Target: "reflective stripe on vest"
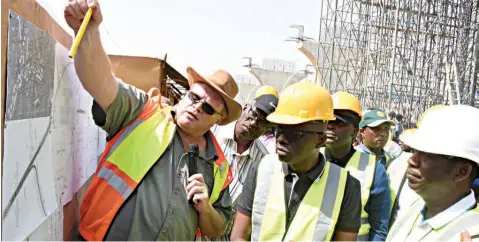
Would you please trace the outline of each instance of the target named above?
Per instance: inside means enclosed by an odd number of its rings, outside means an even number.
[[[370,225],[368,219],[368,214],[365,210],[366,203],[367,203],[369,198],[371,189],[375,174],[376,164],[376,157],[372,155],[369,155],[363,152],[356,151],[350,159],[347,164],[345,168],[349,171],[352,176],[359,180],[361,187],[361,199],[362,203],[361,222],[361,226],[358,235],[358,240],[364,241],[364,239],[368,242],[369,238]]]
[[[476,208],[469,210],[442,228],[431,231],[419,241],[460,241],[460,233],[465,230],[468,230],[472,236],[477,233],[479,233],[478,220],[479,222],[479,206],[476,206]],[[421,211],[424,206],[424,202],[420,200],[413,205],[409,211],[398,218],[392,227],[385,241],[405,241],[408,235],[421,219]]]
[[[109,141],[104,151],[90,187],[82,203],[80,210],[81,218],[79,226],[79,232],[85,240],[103,240],[117,212],[124,202],[132,193],[150,169],[157,161],[169,146],[172,141],[176,131],[176,126],[172,121],[170,114],[171,108],[167,107],[162,109],[159,104],[159,98],[151,95],[156,89],[149,92],[149,98],[138,118],[125,128],[120,131],[113,139]],[[214,184],[210,199],[211,204],[217,200],[221,191],[225,189],[231,181],[231,172],[222,152],[213,135],[211,134],[219,158],[214,163]]]
[[[251,241],[258,241],[279,240],[292,241],[318,241],[331,240],[339,214],[346,184],[347,174],[346,170],[330,162],[326,162],[323,173],[320,179],[312,184],[299,206],[295,215],[287,231],[286,230],[286,205],[284,199],[284,174],[282,170],[282,164],[274,153],[264,157],[261,161],[258,168],[252,215],[252,230]]]
[[[349,171],[352,176],[356,178],[360,182],[361,186],[361,199],[362,203],[361,222],[361,226],[358,235],[358,241],[369,241],[369,236],[370,226],[368,218],[368,214],[365,210],[366,202],[367,204],[369,198],[371,189],[375,174],[376,166],[376,157],[360,151],[355,151],[355,152],[346,165],[345,169]],[[325,155],[325,149],[321,147],[321,152]]]

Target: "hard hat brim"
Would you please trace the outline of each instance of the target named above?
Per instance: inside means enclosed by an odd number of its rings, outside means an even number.
[[[327,121],[334,120],[336,119],[333,115],[331,118],[327,119],[319,120],[316,118],[303,118],[295,116],[282,114],[278,114],[274,112],[267,116],[267,120],[272,123],[278,124],[293,125],[300,124],[312,121]]]
[[[479,159],[473,156],[469,156],[468,153],[470,154],[474,151],[469,152],[465,152],[456,148],[449,145],[441,139],[434,138],[418,129],[413,132],[403,132],[400,136],[400,140],[405,144],[413,149],[427,153],[458,157],[470,160],[478,164],[479,164]]]

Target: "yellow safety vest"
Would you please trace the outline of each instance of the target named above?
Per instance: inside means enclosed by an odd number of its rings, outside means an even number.
[[[94,175],[92,183],[82,203],[80,210],[81,218],[79,226],[79,233],[87,240],[103,240],[106,233],[115,216],[123,204],[137,187],[151,168],[155,164],[172,142],[177,127],[170,116],[171,107],[161,108],[158,96],[151,96],[155,89],[149,92],[149,98],[138,118],[118,133],[113,139],[108,142],[97,169]],[[227,188],[232,178],[228,163],[214,137],[212,137],[218,156],[214,163],[214,184],[209,201],[212,205],[219,197],[221,191]],[[200,236],[199,229],[195,236]]]
[[[356,151],[350,159],[345,167],[348,172],[360,182],[361,186],[361,199],[362,203],[361,222],[361,226],[358,235],[358,241],[369,241],[369,236],[370,226],[368,218],[368,214],[365,210],[365,207],[370,195],[370,192],[374,178],[375,174],[376,166],[376,157],[360,151]],[[325,155],[325,148],[321,148],[321,152]]]
[[[407,186],[405,178],[406,171],[408,167],[408,163],[407,161],[412,155],[412,153],[406,152],[402,152],[400,156],[394,160],[394,162],[389,165],[387,171],[388,174],[390,179],[391,197],[392,205],[392,210],[396,209],[395,208],[394,205],[396,201],[399,190],[406,185]],[[411,205],[413,201],[411,201]]]
[[[479,206],[476,206],[476,208],[469,210],[453,221],[441,228],[433,230],[425,235],[420,241],[460,241],[460,235],[462,231],[467,230],[471,235],[471,237],[477,237],[479,234],[479,228],[478,224],[479,220]],[[422,200],[418,200],[410,209],[409,211],[398,219],[390,230],[386,241],[405,241],[412,230],[421,220],[421,211],[424,206],[424,202]]]
[[[288,227],[286,221],[286,210],[284,184],[284,175],[282,163],[278,159],[276,154],[271,154],[264,157],[259,164],[257,172],[257,176],[252,215],[252,241],[323,241],[331,240],[334,233],[344,194],[347,176],[347,170],[326,161],[322,176],[312,184],[299,206],[297,211],[293,219]]]
[[[358,241],[369,241],[369,236],[370,226],[368,218],[368,214],[365,210],[366,203],[367,203],[369,198],[372,185],[374,179],[377,161],[375,156],[364,153],[365,152],[356,151],[347,164],[345,168],[349,171],[351,175],[360,181],[361,185],[361,197],[362,205],[361,222],[361,226],[358,235]]]

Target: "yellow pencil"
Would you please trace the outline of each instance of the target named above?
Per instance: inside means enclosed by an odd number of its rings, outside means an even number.
[[[72,46],[69,53],[69,57],[72,58],[75,56],[77,49],[83,36],[87,26],[91,18],[92,14],[93,8],[89,8],[83,20],[76,37],[75,38]]]

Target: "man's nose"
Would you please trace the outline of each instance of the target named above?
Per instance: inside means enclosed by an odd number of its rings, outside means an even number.
[[[289,142],[289,141],[286,137],[284,133],[281,133],[281,135],[280,133],[278,137],[277,135],[276,141],[281,144],[288,144]]]
[[[250,120],[251,127],[252,126],[257,127],[258,125],[258,121],[254,118]]]
[[[413,154],[407,161],[409,165],[416,168],[417,167],[419,167],[420,161],[420,155],[417,153]]]
[[[193,103],[192,105],[195,111],[199,112],[203,111],[201,109],[203,103],[201,102],[195,102],[197,103]]]

